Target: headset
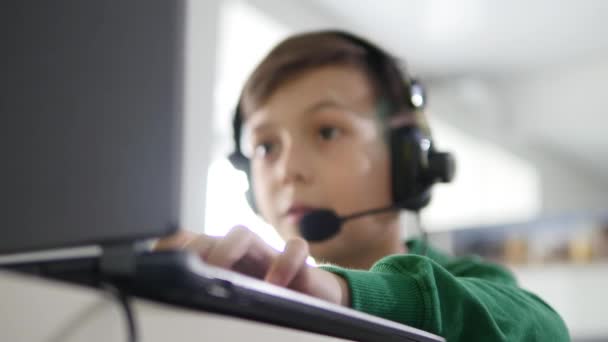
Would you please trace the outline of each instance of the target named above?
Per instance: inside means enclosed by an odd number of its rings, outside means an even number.
[[[438,182],[450,182],[453,178],[455,170],[455,161],[451,153],[437,151],[434,146],[428,126],[421,120],[419,122],[395,128],[387,127],[387,141],[390,151],[391,163],[392,199],[394,208],[418,212],[431,201],[431,187]],[[394,113],[396,105],[403,105],[420,119],[426,104],[426,92],[421,83],[405,74],[400,70],[393,58],[376,46],[358,37],[344,31],[326,31],[351,42],[365,50],[367,63],[382,92],[388,91],[386,85],[395,77],[390,75],[399,75],[403,104],[390,104],[381,106],[388,115],[382,119],[386,122]],[[254,212],[258,212],[254,196],[250,165],[250,161],[243,153],[241,149],[241,138],[243,119],[240,99],[233,116],[233,135],[235,150],[228,156],[232,165],[246,174],[249,182],[249,188],[246,192],[246,199]]]

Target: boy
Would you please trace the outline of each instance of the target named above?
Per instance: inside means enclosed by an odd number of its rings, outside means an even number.
[[[207,263],[237,271],[332,302],[419,328],[446,337],[448,341],[569,341],[568,333],[559,315],[537,297],[519,288],[511,274],[501,267],[473,258],[452,258],[428,248],[423,242],[414,240],[402,243],[398,212],[392,211],[346,221],[337,234],[321,241],[308,242],[302,238],[299,226],[304,216],[318,209],[329,209],[341,216],[381,207],[420,208],[429,201],[427,197],[415,204],[397,201],[401,190],[408,196],[410,189],[396,189],[408,172],[396,173],[394,167],[400,154],[394,152],[393,133],[410,126],[424,132],[418,99],[412,98],[413,81],[401,73],[395,61],[382,50],[359,38],[343,32],[325,31],[294,36],[276,46],[255,70],[244,87],[235,120],[236,165],[248,172],[251,190],[250,201],[254,209],[279,232],[286,242],[284,252],[277,252],[244,227],[236,227],[222,239],[184,232],[159,243],[158,248],[186,248],[197,252]],[[313,267],[305,263],[308,254],[327,266]]]

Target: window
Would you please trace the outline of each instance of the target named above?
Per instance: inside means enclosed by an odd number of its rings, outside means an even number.
[[[232,114],[242,86],[250,73],[257,64],[274,45],[288,35],[288,30],[246,3],[239,1],[227,1],[222,4],[219,33],[218,72],[215,97],[214,134],[214,147],[213,160],[209,168],[205,217],[205,233],[212,235],[223,235],[233,226],[243,224],[258,234],[273,247],[281,250],[283,242],[274,229],[263,222],[249,207],[243,195],[248,186],[245,174],[234,169],[225,158],[232,148],[231,127]]]

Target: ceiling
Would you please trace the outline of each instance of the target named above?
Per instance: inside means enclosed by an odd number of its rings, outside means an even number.
[[[477,72],[497,74],[541,68],[556,64],[571,63],[578,60],[608,57],[608,1],[600,0],[577,1],[573,0],[512,0],[508,1],[490,0],[388,0],[376,1],[360,0],[338,1],[314,0],[315,6],[341,20],[349,28],[366,35],[385,46],[393,47],[393,53],[408,60],[419,72],[445,74]]]

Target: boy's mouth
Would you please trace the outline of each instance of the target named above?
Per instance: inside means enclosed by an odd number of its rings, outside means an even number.
[[[314,208],[312,207],[307,206],[303,205],[293,205],[289,207],[289,209],[285,212],[285,216],[290,223],[298,225],[303,216],[310,212],[314,210]]]

